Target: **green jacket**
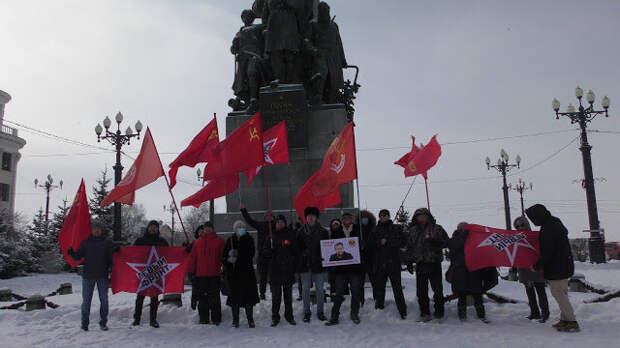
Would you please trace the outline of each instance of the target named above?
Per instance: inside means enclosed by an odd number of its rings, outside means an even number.
[[[435,220],[427,209],[421,208],[414,213],[413,220],[413,225],[409,229],[409,234],[407,246],[407,257],[409,262],[422,263],[435,263],[443,261],[443,249],[447,247],[449,238],[446,232],[441,225],[436,224]],[[416,219],[419,214],[424,214],[429,217],[428,222],[424,227],[420,226],[416,223]]]

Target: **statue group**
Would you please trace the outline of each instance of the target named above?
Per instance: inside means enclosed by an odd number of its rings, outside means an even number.
[[[235,97],[228,102],[235,112],[245,110],[252,112],[258,110],[259,88],[273,83],[290,84],[303,84],[311,105],[339,103],[347,103],[347,88],[352,86],[349,82],[345,83],[342,70],[348,67],[338,26],[331,17],[329,4],[315,0],[255,0],[251,9],[244,9],[241,14],[243,25],[233,39],[231,52],[235,57],[235,76],[233,86]],[[261,18],[261,24],[254,24],[256,18]],[[356,90],[358,85],[354,82],[353,86]]]

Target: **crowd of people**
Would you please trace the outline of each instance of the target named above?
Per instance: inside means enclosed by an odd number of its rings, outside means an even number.
[[[284,301],[284,319],[291,325],[297,325],[293,308],[293,286],[297,276],[303,308],[303,323],[312,321],[311,287],[314,287],[316,318],[329,326],[339,324],[341,307],[346,295],[350,295],[350,320],[356,324],[360,323],[360,307],[365,304],[364,284],[367,277],[371,282],[375,310],[383,310],[385,306],[386,284],[390,280],[397,310],[404,321],[407,317],[407,307],[402,287],[401,274],[404,265],[409,273],[415,274],[419,314],[417,322],[443,321],[446,298],[443,287],[444,274],[441,265],[447,248],[450,266],[444,277],[452,286],[453,298],[457,298],[458,318],[463,321],[467,320],[467,301],[471,297],[478,320],[488,324],[482,295],[498,283],[498,273],[495,267],[472,271],[466,267],[464,247],[468,236],[467,222],[459,223],[451,238],[426,207],[416,210],[408,226],[393,223],[388,210],[380,210],[378,223],[370,211],[361,211],[359,220],[348,213],[331,221],[328,230],[319,223],[319,209],[310,206],[304,210],[304,223],[289,224],[283,215],[273,216],[267,212],[264,221],[255,221],[241,205],[241,212],[245,221],[239,220],[233,224],[234,233],[225,241],[217,235],[212,222],[206,222],[195,231],[195,241],[186,248],[189,254],[187,270],[192,286],[191,307],[198,310],[200,324],[222,324],[221,294],[227,296],[226,305],[231,308],[234,328],[240,326],[240,308],[244,309],[249,327],[254,329],[253,307],[265,298],[266,288],[270,284],[272,314],[271,327],[280,325],[280,304]],[[560,220],[552,215],[544,206],[536,204],[525,211],[533,224],[540,227],[540,260],[531,268],[518,270],[520,281],[524,284],[530,308],[528,319],[545,323],[550,316],[546,290],[547,284],[560,309],[560,320],[553,326],[560,331],[575,331],[579,329],[568,295],[568,280],[573,273],[574,266],[566,229]],[[92,235],[75,250],[69,249],[69,255],[76,260],[84,259],[82,319],[81,328],[88,331],[91,300],[96,284],[100,300],[100,328],[107,331],[108,300],[107,296],[114,249],[111,242],[103,235],[104,226],[92,223]],[[321,251],[321,240],[359,237],[361,263],[324,267]],[[167,242],[159,235],[159,223],[150,221],[144,233],[133,245],[168,246]],[[157,328],[158,297],[150,297],[150,326]],[[140,325],[144,296],[137,294],[133,325]],[[521,216],[514,221],[515,230],[531,230],[527,217]],[[325,296],[331,297],[332,306],[328,318],[325,311]],[[257,231],[257,243],[248,232],[246,223]],[[433,312],[430,307],[429,283],[433,293]],[[337,261],[346,253],[336,253],[333,257]],[[329,283],[329,293],[323,287]]]

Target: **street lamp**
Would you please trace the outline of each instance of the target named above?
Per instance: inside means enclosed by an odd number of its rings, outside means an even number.
[[[45,234],[49,233],[48,232],[49,211],[49,207],[50,193],[53,189],[58,188],[62,189],[63,183],[61,179],[58,185],[54,185],[54,181],[50,173],[45,179],[47,180],[43,184],[39,184],[39,180],[35,178],[34,183],[35,188],[43,188],[46,192],[46,199],[45,222]]]
[[[580,127],[581,131],[580,135],[581,141],[580,149],[582,153],[582,157],[584,173],[584,186],[586,193],[590,231],[589,245],[590,261],[596,263],[605,263],[604,239],[602,235],[599,221],[594,183],[594,177],[592,167],[591,151],[592,147],[588,142],[587,135],[587,124],[591,122],[596,116],[604,114],[608,118],[608,109],[610,105],[610,99],[606,96],[602,98],[601,103],[603,110],[595,110],[593,105],[597,96],[592,90],[588,90],[585,97],[586,101],[589,105],[585,107],[582,101],[585,92],[578,85],[575,89],[575,97],[578,99],[579,105],[577,109],[570,103],[565,112],[560,112],[560,103],[555,97],[552,101],[552,107],[558,120],[562,116],[568,117],[571,121],[571,124],[578,123]]]
[[[212,224],[214,220],[214,200],[212,199],[209,204],[209,220]],[[197,177],[198,181],[203,183],[204,186],[204,176],[202,176],[202,172],[201,172],[200,168],[197,168],[196,174],[197,172]]]
[[[117,124],[117,131],[110,131],[111,124],[112,122],[107,115],[103,121],[103,128],[100,123],[96,125],[95,130],[98,143],[103,139],[108,141],[115,147],[116,155],[116,162],[113,168],[115,173],[115,188],[121,180],[123,167],[121,164],[121,152],[122,146],[126,144],[129,145],[131,138],[136,137],[140,140],[140,134],[143,128],[142,122],[138,121],[135,125],[135,129],[137,133],[133,133],[131,128],[127,127],[125,134],[122,134],[120,125],[123,120],[123,116],[121,112],[118,112],[115,117],[115,120]],[[114,234],[113,238],[116,242],[121,240],[121,204],[115,201],[113,210],[114,214],[114,224],[113,228]]]
[[[503,149],[501,149],[499,158],[496,165],[491,165],[491,161],[489,157],[486,157],[485,162],[489,171],[492,168],[496,169],[503,177],[503,184],[502,188],[503,192],[506,224],[506,229],[511,231],[511,222],[509,202],[509,197],[508,193],[509,187],[507,184],[506,176],[509,171],[514,168],[520,168],[521,158],[518,154],[515,160],[517,164],[510,164],[509,161],[510,159],[508,153]]]
[[[176,211],[175,206],[172,202],[168,206],[164,205],[163,207],[163,211],[171,213],[171,239],[170,246],[173,246],[174,240],[175,219],[174,215]]]
[[[528,184],[525,182],[520,178],[519,177],[518,182],[515,186],[509,185],[509,189],[510,188],[516,191],[520,194],[520,199],[522,214],[522,216],[525,216],[524,205],[523,193],[528,190],[532,191],[533,187],[533,184],[531,183]]]

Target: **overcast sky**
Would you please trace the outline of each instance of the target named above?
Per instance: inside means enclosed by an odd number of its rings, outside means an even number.
[[[562,101],[562,109],[576,101],[572,92],[576,85],[595,91],[598,103],[604,94],[611,98],[610,118],[596,118],[590,129],[620,132],[620,86],[619,1],[408,1],[334,0],[329,2],[340,28],[348,63],[360,65],[360,90],[356,104],[356,124],[362,207],[374,210],[388,208],[395,213],[412,179],[404,179],[402,169],[391,164],[410,148],[410,135],[426,143],[435,133],[444,145],[438,165],[429,173],[431,207],[439,223],[451,232],[459,221],[504,227],[501,180],[497,172],[487,170],[483,159],[488,155],[495,162],[502,147],[514,158],[519,153],[523,159],[521,171],[512,170],[511,183],[520,177],[534,184],[534,190],[526,193],[526,205],[541,201],[569,227],[571,237],[582,237],[588,225],[584,190],[574,181],[583,177],[581,157],[575,128],[567,119],[556,120],[550,106],[553,96]],[[151,128],[165,168],[217,111],[220,130],[224,132],[235,62],[228,48],[240,25],[239,12],[251,4],[250,0],[121,1],[7,0],[0,3],[0,88],[14,97],[7,106],[5,119],[97,146],[94,126],[106,116],[122,111],[125,117],[124,128],[140,120]],[[66,197],[71,200],[82,176],[91,187],[106,164],[111,172],[114,154],[52,140],[20,129],[20,136],[27,140],[18,169],[16,209],[29,216],[45,204],[43,192],[33,189],[33,178],[43,179],[48,173],[66,183],[64,188],[51,194],[53,208]],[[620,240],[620,168],[617,157],[620,134],[590,132],[595,176],[607,179],[597,184],[600,218],[608,240]],[[136,194],[136,203],[145,205],[149,218],[170,219],[161,207],[170,201],[163,178]],[[198,189],[194,169],[180,169],[181,181],[173,191],[179,201]],[[423,181],[419,179],[405,205],[410,210],[426,205]],[[480,142],[456,142],[557,131],[551,134]],[[513,218],[521,213],[517,193],[509,193]],[[134,142],[123,149],[135,157],[141,142]],[[125,157],[122,164],[128,169],[132,161]],[[226,209],[222,201],[216,210]]]

